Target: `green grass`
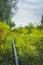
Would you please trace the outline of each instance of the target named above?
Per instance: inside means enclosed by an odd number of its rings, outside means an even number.
[[[0,30],[0,32],[1,34],[0,35],[1,37],[0,37],[0,65],[9,65],[9,64],[14,65],[15,64],[15,59],[13,54],[13,49],[12,49],[12,35],[14,37],[14,41],[16,46],[17,54],[18,55],[19,63],[20,65],[43,65],[43,29],[40,31],[39,29],[36,28],[32,28],[31,30],[29,28],[26,28],[24,27],[24,28],[17,28],[12,31],[9,28],[8,29],[6,29],[2,27],[0,29],[2,29],[2,31]],[[6,33],[5,35],[4,33]],[[29,32],[29,31],[31,31]],[[2,24],[3,25],[3,24]],[[6,25],[6,24],[5,25]],[[6,26],[7,27],[7,26]],[[4,32],[4,33],[3,33]]]

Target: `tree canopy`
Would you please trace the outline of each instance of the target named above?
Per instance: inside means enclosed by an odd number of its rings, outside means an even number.
[[[41,24],[43,27],[43,16],[42,14]]]
[[[19,0],[0,0],[0,21],[4,21],[8,24],[11,22],[12,14],[16,14],[17,12],[17,8],[18,10],[17,4]],[[11,10],[15,9],[14,10],[14,11]]]

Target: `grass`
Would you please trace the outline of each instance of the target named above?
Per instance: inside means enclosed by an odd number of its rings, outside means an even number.
[[[43,65],[43,29],[41,31],[38,29],[37,28],[33,28],[33,29],[30,28],[30,29],[29,28],[26,28],[24,27],[24,28],[16,28],[16,29],[14,29],[12,32],[8,26],[8,29],[6,29],[4,28],[5,26],[7,27],[5,23],[4,26],[0,27],[1,30],[0,31],[1,34],[0,34],[1,37],[0,37],[0,65],[9,65],[9,64],[14,65],[15,64],[15,58],[14,58],[13,51],[12,51],[13,49],[12,49],[12,35],[14,37],[14,41],[16,46],[17,54],[18,55],[19,63],[20,65]],[[31,31],[29,32],[29,30]],[[6,33],[5,35],[4,33]],[[2,24],[3,25],[3,24]],[[1,31],[2,30],[2,31]],[[4,33],[3,33],[4,32]]]

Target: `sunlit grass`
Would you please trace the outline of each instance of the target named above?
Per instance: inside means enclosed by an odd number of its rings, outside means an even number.
[[[5,25],[7,24],[3,24],[2,23],[3,27],[0,26],[0,34],[1,32],[0,37],[0,61],[4,61],[2,62],[0,63],[3,65],[4,62],[5,64],[6,65],[7,62],[9,64],[10,62],[10,65],[12,61],[12,65],[14,65],[15,62],[13,53],[12,44],[12,35],[14,37],[14,41],[16,46],[17,53],[19,61],[20,64],[23,65],[43,65],[43,61],[42,63],[43,57],[43,30],[40,31],[40,30],[36,28],[31,30],[31,32],[29,32],[29,28],[28,30],[27,28],[25,33],[25,28],[19,29],[14,29],[12,32],[9,27],[10,26]],[[6,58],[6,59],[4,59],[4,55]],[[7,28],[8,26],[8,30]],[[5,26],[6,26],[6,27],[5,28]],[[22,30],[22,31],[21,32],[21,30]],[[7,56],[8,56],[8,57],[7,58]],[[8,61],[9,59],[9,62]],[[6,62],[5,61],[6,60]]]

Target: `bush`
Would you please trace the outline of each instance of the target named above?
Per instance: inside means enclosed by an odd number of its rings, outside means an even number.
[[[12,57],[14,57],[12,49],[12,38],[10,28],[6,23],[0,23],[0,65],[7,65],[11,64],[14,65],[14,58]]]
[[[30,32],[30,35],[28,31],[29,29],[24,27],[22,28],[16,28],[12,31],[11,31],[9,26],[4,23],[1,23],[0,26],[0,34],[1,32],[0,37],[0,65],[10,65],[8,64],[14,65],[15,63],[15,58],[13,54],[15,52],[11,51],[13,50],[12,45],[12,36],[14,36],[14,39],[16,48],[19,61],[19,64],[22,65],[43,65],[43,30],[41,30],[41,31],[36,28],[32,28],[31,31],[33,32]],[[22,33],[21,34],[21,32],[22,32]]]

